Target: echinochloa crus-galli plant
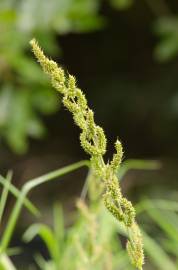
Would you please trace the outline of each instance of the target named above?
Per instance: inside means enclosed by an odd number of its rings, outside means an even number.
[[[101,180],[104,186],[103,193],[103,200],[106,207],[109,211],[117,220],[123,224],[126,229],[128,236],[127,250],[133,264],[139,270],[143,269],[144,258],[142,238],[139,228],[135,220],[135,211],[130,201],[123,197],[120,188],[117,173],[121,163],[123,154],[122,145],[119,140],[116,141],[115,146],[116,152],[113,156],[112,160],[108,163],[105,162],[103,157],[106,151],[106,145],[107,143],[104,131],[101,127],[95,124],[93,111],[88,107],[86,98],[82,91],[77,87],[75,78],[71,75],[66,74],[62,68],[58,66],[56,62],[47,58],[39,46],[35,39],[30,42],[33,51],[44,72],[48,74],[50,77],[52,85],[62,96],[62,101],[65,107],[72,113],[74,121],[81,130],[80,139],[81,145],[85,152],[90,155],[91,167],[94,172]]]

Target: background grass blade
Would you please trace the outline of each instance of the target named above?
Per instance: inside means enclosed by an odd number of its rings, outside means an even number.
[[[35,216],[38,217],[40,216],[40,212],[35,205],[31,202],[30,201],[28,198],[25,198],[24,202],[24,206]],[[20,196],[20,192],[22,192],[16,188],[13,184],[9,182],[8,186],[8,190],[17,198]],[[5,188],[6,184],[7,179],[0,175],[0,184],[2,184]]]
[[[12,178],[12,174],[10,171],[7,175],[7,176],[5,180],[5,184],[3,188],[0,202],[0,225],[1,223],[2,218],[4,211],[8,195],[10,183]]]
[[[166,253],[156,241],[147,234],[144,232],[142,232],[144,240],[144,244],[145,250],[147,254],[150,258],[153,263],[157,268],[155,269],[164,270],[176,270],[177,268],[173,261]]]

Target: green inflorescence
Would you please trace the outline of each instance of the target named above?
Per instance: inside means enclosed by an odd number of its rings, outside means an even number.
[[[30,43],[37,59],[41,65],[45,73],[46,73],[50,76],[53,87],[63,96],[62,101],[65,107],[72,113],[75,123],[81,129],[80,140],[82,148],[91,156],[91,166],[96,175],[101,178],[104,184],[104,192],[103,197],[105,206],[116,219],[124,224],[128,232],[129,238],[127,245],[127,249],[133,263],[138,269],[142,269],[144,261],[143,247],[141,234],[135,220],[135,211],[130,201],[123,197],[120,188],[117,173],[121,163],[123,154],[122,145],[119,140],[116,141],[115,146],[116,152],[113,156],[111,162],[105,163],[103,157],[106,151],[106,145],[107,143],[104,131],[101,127],[95,124],[93,111],[88,107],[86,98],[82,91],[76,86],[76,81],[74,76],[66,75],[63,69],[58,66],[56,62],[47,58],[34,38]]]

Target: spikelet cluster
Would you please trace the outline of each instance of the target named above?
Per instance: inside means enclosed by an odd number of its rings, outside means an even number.
[[[138,226],[136,222],[135,222],[130,229],[130,239],[127,243],[127,250],[132,263],[133,264],[140,270],[142,270],[142,266],[144,263],[143,245],[143,241],[141,233]]]
[[[89,154],[91,158],[91,165],[94,172],[103,180],[105,189],[103,197],[105,206],[117,220],[123,223],[127,229],[132,230],[133,227],[136,231],[134,224],[135,224],[135,211],[131,203],[122,195],[119,184],[116,172],[117,172],[122,160],[123,153],[121,141],[117,140],[115,144],[116,153],[114,154],[110,163],[105,164],[103,157],[106,151],[106,138],[103,129],[95,123],[93,111],[89,108],[84,94],[76,85],[76,81],[73,76],[65,74],[63,69],[58,66],[56,62],[47,58],[35,40],[34,39],[30,42],[33,51],[37,59],[41,65],[45,73],[46,73],[50,76],[53,87],[62,95],[62,101],[65,107],[72,113],[74,121],[81,130],[80,139],[81,145],[85,152]],[[131,246],[129,241],[128,244],[128,249],[133,263],[138,269],[142,269],[143,259],[143,250],[141,241],[137,241],[135,236]],[[142,258],[138,258],[137,254],[141,254]],[[139,235],[139,230],[137,226],[138,233],[133,235]]]

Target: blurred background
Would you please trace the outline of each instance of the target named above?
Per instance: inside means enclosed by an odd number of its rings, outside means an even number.
[[[90,106],[95,112],[96,122],[105,129],[108,140],[108,152],[106,156],[106,160],[110,158],[113,151],[113,143],[117,137],[122,141],[124,148],[124,159],[144,159],[159,160],[162,167],[157,170],[132,170],[126,175],[122,184],[125,194],[136,204],[144,197],[177,200],[178,196],[178,52],[178,2],[174,0],[60,0],[0,0],[0,168],[1,174],[5,174],[11,168],[14,173],[13,182],[18,188],[28,179],[80,160],[88,158],[80,147],[79,138],[79,130],[73,123],[72,117],[61,105],[60,98],[52,88],[47,78],[42,72],[30,51],[29,40],[35,36],[46,53],[62,65],[64,69],[77,78],[78,86],[85,92]],[[80,194],[86,174],[85,169],[64,177],[60,182],[44,185],[31,194],[32,199],[42,210],[44,220],[50,223],[51,206],[56,199],[62,203],[70,220],[70,212],[76,197]],[[23,222],[19,222],[17,233],[14,238],[14,243],[18,243],[21,232],[33,219],[22,212],[21,218]],[[156,227],[151,231],[152,237],[156,237],[157,233]],[[9,212],[13,204],[10,200],[8,207]],[[144,218],[139,221],[144,223]]]

